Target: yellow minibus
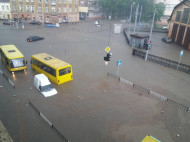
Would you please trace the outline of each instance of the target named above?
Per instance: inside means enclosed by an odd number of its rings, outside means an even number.
[[[15,45],[1,45],[0,48],[0,53],[2,61],[6,66],[9,71],[13,73],[15,72],[13,71],[25,70],[27,69],[26,64],[27,63],[24,58],[24,55],[17,49]]]
[[[37,72],[45,74],[51,81],[59,85],[69,81],[73,80],[72,71],[72,66],[70,64],[63,61],[45,53],[42,53],[38,54],[32,55],[31,60],[31,65],[32,69],[36,70]]]

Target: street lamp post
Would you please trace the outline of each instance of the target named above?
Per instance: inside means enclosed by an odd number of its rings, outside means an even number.
[[[136,26],[138,14],[139,5],[138,3],[136,10],[135,20],[134,33],[135,35]]]
[[[130,36],[130,32],[131,20],[132,10],[133,4],[132,2],[131,7],[130,15],[129,22],[129,31],[128,32]]]
[[[112,12],[111,10],[111,15],[110,24],[109,37],[108,44],[108,48],[110,45],[110,40],[111,28],[111,24],[112,16]]]
[[[139,18],[139,24],[137,28],[138,28],[137,31],[138,33],[140,24],[141,19],[142,7],[141,5],[141,8]]]
[[[156,10],[155,8],[153,16],[151,29],[149,37],[149,41],[148,45],[150,43],[151,44],[152,31],[153,29],[155,16]],[[147,46],[146,56],[145,57],[145,61],[147,61],[149,49]]]

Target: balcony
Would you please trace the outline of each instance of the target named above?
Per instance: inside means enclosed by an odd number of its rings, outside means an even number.
[[[52,12],[51,14],[55,16],[56,14],[57,16],[57,12]]]
[[[56,1],[51,1],[51,5],[54,6],[56,6]]]

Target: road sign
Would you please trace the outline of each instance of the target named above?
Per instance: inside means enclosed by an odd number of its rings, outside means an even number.
[[[120,66],[122,63],[122,61],[120,60],[117,61],[117,66]]]
[[[105,49],[106,52],[109,52],[110,50],[109,46],[108,48],[107,46]]]
[[[183,56],[184,50],[181,50],[180,55],[181,56]]]

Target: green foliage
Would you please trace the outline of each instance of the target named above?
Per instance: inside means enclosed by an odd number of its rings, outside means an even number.
[[[155,22],[160,20],[164,13],[164,7],[163,3],[154,4],[154,0],[99,0],[99,4],[102,8],[106,14],[110,14],[112,11],[112,16],[117,16],[123,18],[129,17],[130,16],[130,12],[131,6],[131,4],[133,8],[132,15],[132,20],[134,21],[135,14],[137,5],[139,4],[139,12],[142,5],[142,18],[141,16],[142,21],[148,22],[152,20],[153,13],[155,8],[156,10]]]

